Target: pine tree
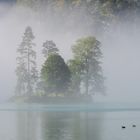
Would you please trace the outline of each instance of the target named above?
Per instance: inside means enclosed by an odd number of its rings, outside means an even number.
[[[43,48],[42,52],[45,58],[46,58],[51,54],[57,54],[59,52],[58,48],[57,48],[55,43],[51,40],[47,40],[47,41],[43,43]]]
[[[35,37],[34,36],[31,27],[27,27],[25,30],[24,37],[23,35],[22,41],[17,50],[17,52],[19,56],[17,58],[17,67],[16,71],[17,79],[16,94],[18,95],[22,95],[27,94],[29,97],[33,92],[33,90],[37,80],[38,74],[37,75],[36,64],[36,53],[33,48],[36,45],[32,42]]]

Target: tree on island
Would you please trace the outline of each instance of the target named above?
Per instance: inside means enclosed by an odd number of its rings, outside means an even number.
[[[81,61],[74,59],[73,60],[69,60],[68,62],[68,66],[71,72],[71,82],[69,90],[74,96],[79,96],[80,94],[80,88],[82,87],[80,87],[82,79],[81,77],[82,71],[82,65]]]
[[[101,44],[100,43],[95,37],[90,36],[88,37],[82,38],[77,40],[75,44],[75,45],[72,46],[72,51],[74,55],[74,59],[70,61],[70,67],[74,74],[74,77],[78,77],[78,79],[76,78],[74,79],[73,77],[73,81],[71,82],[76,82],[75,80],[79,80],[78,84],[79,88],[81,84],[82,84],[85,90],[84,94],[87,95],[92,95],[96,93],[97,92],[104,93],[105,89],[104,84],[104,79],[101,64],[100,60],[102,57],[102,53],[100,48]],[[73,71],[72,69],[73,67]]]
[[[34,38],[35,38],[32,31],[32,28],[28,26],[29,27],[26,27],[24,35],[22,39],[22,41],[17,50],[17,52],[19,56],[17,58],[17,67],[16,71],[17,79],[16,91],[16,95],[23,95],[27,94],[29,96],[33,94],[33,92],[34,86],[38,78],[38,75],[36,67],[36,53],[33,47],[36,45],[33,42]]]
[[[49,56],[49,55],[54,54],[58,54],[59,53],[59,49],[57,48],[55,43],[51,40],[47,40],[43,43],[42,48],[43,46],[42,53],[44,56],[45,60],[47,60]],[[46,92],[48,88],[47,89],[47,85],[45,81],[44,82],[44,78],[40,78],[40,81],[38,81],[37,86],[37,92],[42,95],[45,93],[43,92]]]
[[[45,58],[46,58],[51,54],[57,54],[59,52],[58,48],[57,48],[55,43],[51,40],[47,40],[47,41],[43,43],[43,48],[42,52]]]
[[[41,70],[41,76],[44,81],[45,81],[47,88],[47,89],[46,93],[51,94],[55,94],[57,96],[59,94],[66,94],[67,89],[68,90],[70,82],[71,75],[70,71],[68,67],[64,61],[64,59],[58,54],[50,54],[44,64]]]

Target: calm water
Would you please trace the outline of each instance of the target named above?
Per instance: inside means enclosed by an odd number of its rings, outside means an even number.
[[[128,107],[103,105],[97,104],[99,105],[81,106],[56,106],[34,105],[36,104],[31,105],[23,104],[25,105],[1,104],[0,107],[0,139],[3,140],[140,140],[140,113],[139,108],[127,106]],[[123,126],[127,127],[124,129],[121,127]],[[135,123],[136,127],[132,127]]]

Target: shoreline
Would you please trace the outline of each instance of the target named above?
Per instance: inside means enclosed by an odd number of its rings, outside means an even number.
[[[50,104],[71,104],[69,105],[74,104],[88,104],[93,103],[93,101],[91,97],[82,97],[84,96],[78,97],[56,97],[40,96],[29,96],[31,97],[23,96],[14,96],[10,98],[9,101],[9,102],[13,102],[26,103],[35,103]]]

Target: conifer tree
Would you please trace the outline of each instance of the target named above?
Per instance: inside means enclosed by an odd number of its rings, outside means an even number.
[[[18,55],[17,60],[17,67],[16,71],[17,79],[16,94],[18,95],[22,95],[27,94],[29,96],[33,94],[33,90],[37,80],[38,74],[37,75],[36,60],[36,53],[33,47],[36,45],[33,42],[34,38],[35,38],[32,31],[32,28],[28,26],[25,30],[25,32],[23,36],[22,41],[17,50]]]
[[[57,54],[59,52],[58,48],[57,48],[55,43],[51,40],[47,40],[47,41],[43,43],[43,48],[42,52],[45,58],[46,58],[51,54]]]

